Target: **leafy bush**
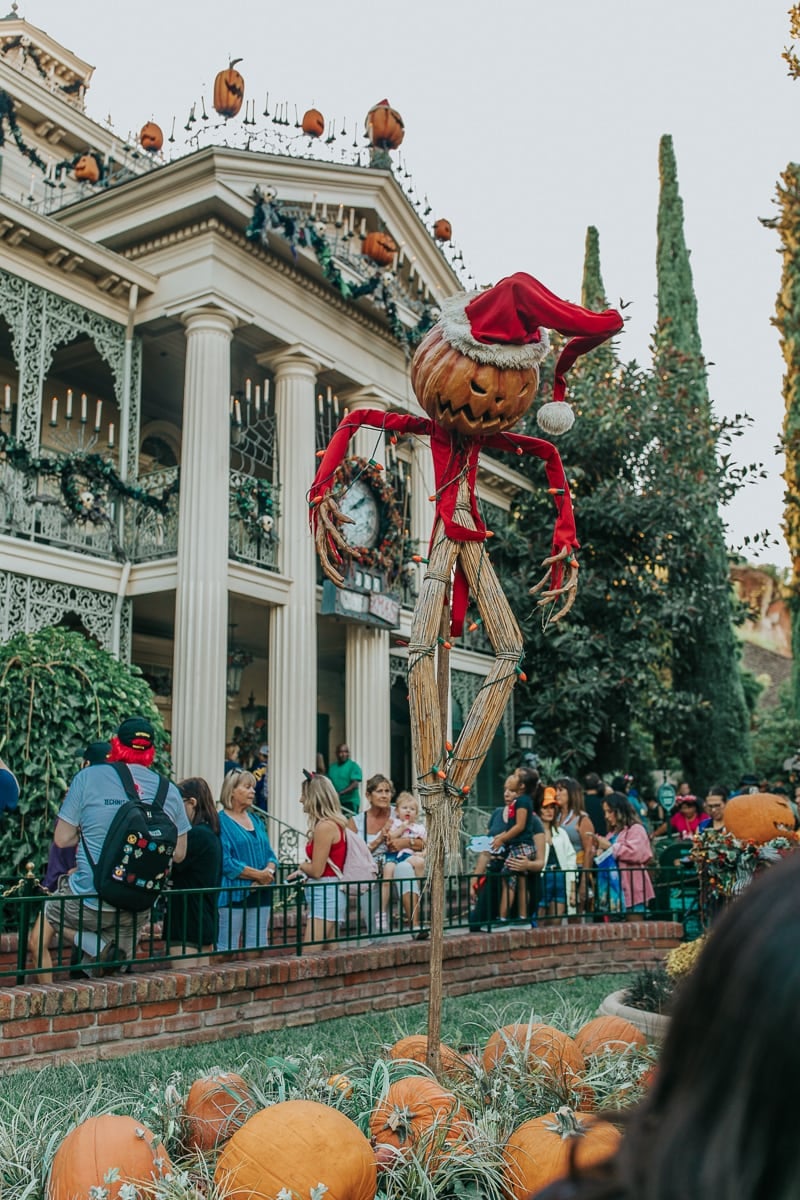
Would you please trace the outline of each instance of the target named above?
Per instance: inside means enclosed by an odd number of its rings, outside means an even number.
[[[623,999],[624,1004],[645,1012],[665,1013],[669,1007],[675,987],[675,981],[668,973],[664,965],[654,969],[644,968],[642,972],[637,974],[626,989]]]
[[[124,718],[135,713],[148,716],[156,730],[159,769],[169,771],[165,731],[151,691],[137,667],[120,662],[82,634],[59,628],[48,628],[32,634],[20,634],[0,647],[0,754],[20,781],[21,793],[18,812],[7,814],[0,828],[0,876],[13,876],[27,859],[33,860],[38,873],[46,861],[55,819],[70,778],[78,768],[83,747],[91,740],[108,739]]]

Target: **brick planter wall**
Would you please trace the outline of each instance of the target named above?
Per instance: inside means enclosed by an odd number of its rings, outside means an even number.
[[[132,1052],[221,1039],[425,1002],[428,982],[428,943],[395,940],[289,958],[266,955],[245,962],[215,963],[207,967],[0,990],[0,1071],[114,1057]],[[446,937],[444,951],[444,989],[448,996],[597,973],[635,971],[662,961],[665,951],[679,944],[683,929],[675,923],[619,923],[537,929],[522,928],[489,934],[456,934]]]

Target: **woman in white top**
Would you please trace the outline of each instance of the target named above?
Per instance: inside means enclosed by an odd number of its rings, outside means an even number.
[[[350,825],[365,841],[372,855],[382,864],[390,848],[396,850],[404,848],[391,838],[390,832],[393,816],[392,801],[395,790],[391,780],[380,773],[368,778],[366,785],[366,797],[369,807],[351,819]],[[415,872],[409,859],[395,863],[394,881],[398,884],[406,913],[412,923],[419,887]],[[371,914],[376,932],[390,932],[389,914],[381,909],[381,887],[365,893],[362,899],[362,916],[369,930]],[[418,849],[417,845],[410,845],[410,849]]]
[[[538,912],[540,917],[555,917],[574,914],[576,910],[576,898],[577,858],[575,849],[567,832],[560,827],[560,809],[554,787],[545,787],[539,814],[545,829],[546,857],[544,869],[541,874],[541,889]]]
[[[578,879],[578,907],[581,912],[586,911],[594,854],[594,824],[585,809],[582,788],[576,779],[564,776],[556,780],[555,791],[560,810],[559,828],[566,832],[575,848],[579,870]]]

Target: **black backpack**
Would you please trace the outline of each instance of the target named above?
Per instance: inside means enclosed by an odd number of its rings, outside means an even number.
[[[170,780],[160,775],[157,792],[153,800],[145,800],[138,794],[132,774],[127,764],[120,762],[105,763],[115,769],[129,799],[118,809],[109,827],[97,862],[93,862],[82,834],[81,839],[87,859],[92,869],[96,893],[102,902],[112,907],[131,912],[142,912],[150,908],[166,886],[178,836],[177,826],[165,812],[164,805]]]

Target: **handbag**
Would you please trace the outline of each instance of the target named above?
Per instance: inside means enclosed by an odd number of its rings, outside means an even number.
[[[367,846],[365,841],[357,835],[348,836],[348,831],[342,830],[346,845],[344,862],[341,870],[328,856],[327,863],[340,883],[355,883],[359,885],[358,891],[363,893],[370,889],[377,875],[377,864]]]
[[[612,851],[610,847],[594,857],[594,866],[596,870],[596,902],[595,911],[601,913],[620,913],[625,911],[625,904],[619,869]]]

